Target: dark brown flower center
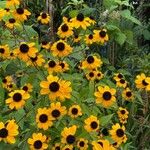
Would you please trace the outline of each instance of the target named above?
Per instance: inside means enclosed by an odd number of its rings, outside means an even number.
[[[87,62],[90,64],[94,62],[94,57],[92,56],[88,56],[87,58]]]
[[[118,129],[116,132],[117,136],[119,137],[123,137],[124,135],[124,131],[122,129]]]
[[[9,21],[9,23],[15,23],[17,21],[13,18],[10,18]]]
[[[100,77],[101,75],[101,73],[98,73],[97,76]]]
[[[60,146],[58,146],[54,148],[56,149],[54,150],[60,150]]]
[[[42,13],[41,17],[44,19],[48,18],[47,17],[47,14],[46,13]]]
[[[103,147],[103,143],[99,141],[98,144],[102,146],[100,147]]]
[[[3,83],[7,83],[7,79],[3,79],[2,81]]]
[[[47,122],[48,120],[48,116],[45,114],[41,114],[39,118],[39,121],[43,123]]]
[[[65,66],[65,64],[63,62],[59,64],[62,68],[62,70]]]
[[[25,85],[22,89],[25,91],[28,91],[28,87],[26,86]]]
[[[60,87],[59,83],[58,83],[54,81],[55,82],[52,82],[49,86],[50,91],[55,92],[57,92],[58,91]]]
[[[145,86],[149,85],[148,84],[145,80],[146,79],[142,80],[142,84]]]
[[[124,78],[123,80],[122,78],[120,81],[121,84],[124,84],[125,82]]]
[[[79,144],[80,147],[84,147],[85,144],[84,141],[80,141]]]
[[[39,140],[38,140],[34,142],[34,148],[37,149],[41,149],[42,147],[42,142]]]
[[[102,30],[102,31],[99,32],[100,37],[104,38],[106,36],[106,32]]]
[[[71,112],[72,112],[73,115],[77,115],[78,113],[78,109],[76,108],[72,108]]]
[[[20,102],[22,99],[22,95],[19,93],[15,93],[13,96],[13,100],[16,102]]]
[[[4,48],[0,48],[0,53],[2,53],[2,55],[5,51],[5,49]]]
[[[121,78],[119,79],[123,78],[123,75],[119,73],[118,76],[118,78]]]
[[[88,37],[89,39],[93,39],[93,35],[91,33]]]
[[[95,121],[93,121],[93,123],[92,121],[90,125],[92,129],[96,129],[98,127],[98,123]]]
[[[17,8],[17,10],[16,10],[18,14],[21,14],[19,15],[24,14],[24,9],[22,8]]]
[[[127,91],[126,94],[127,97],[131,97],[132,95],[133,94],[129,91]]]
[[[75,136],[71,135],[68,135],[66,139],[67,143],[69,144],[73,144],[75,141]]]
[[[69,28],[68,28],[67,24],[63,24],[61,27],[61,29],[63,32],[67,32]]]
[[[108,101],[109,100],[110,100],[112,96],[110,92],[107,91],[103,93],[103,96],[104,100]]]
[[[21,44],[20,47],[20,51],[23,53],[27,53],[29,50],[29,46],[26,44]]]
[[[50,68],[54,68],[56,66],[56,62],[52,60],[50,61],[49,61],[48,65]]]
[[[47,45],[49,43],[46,41],[42,41],[42,45]]]
[[[60,112],[60,111],[56,109],[52,111],[52,116],[55,118],[59,117],[61,113]]]
[[[3,9],[7,11],[5,12],[9,12],[11,10],[8,8]]]
[[[2,128],[1,130],[0,128],[0,138],[6,138],[8,135],[8,130],[6,128]]]
[[[102,133],[104,136],[108,136],[109,134],[108,130],[109,129],[105,128],[102,130]]]
[[[92,72],[90,72],[89,75],[90,77],[94,77],[94,73]]]
[[[125,114],[127,112],[124,110],[119,111],[122,113],[120,114]]]
[[[80,12],[77,16],[77,20],[81,22],[84,20],[84,15],[81,13]]]
[[[59,42],[58,44],[57,42],[57,47],[58,51],[63,51],[65,48],[65,44],[63,42]]]

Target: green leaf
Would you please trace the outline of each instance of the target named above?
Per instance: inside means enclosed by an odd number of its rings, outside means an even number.
[[[78,15],[79,11],[80,10],[73,10],[69,12],[69,16],[72,18],[76,17]]]
[[[111,120],[114,114],[109,114],[111,115],[107,115],[100,118],[100,120],[101,126],[105,126],[109,123],[110,123]]]
[[[124,33],[126,36],[127,37],[126,42],[130,44],[133,44],[133,32],[129,30],[125,30]]]
[[[146,40],[150,40],[150,31],[146,30],[145,30],[142,32],[144,37]]]
[[[125,43],[126,39],[126,35],[124,33],[120,32],[116,33],[115,41],[120,45],[123,45]]]
[[[6,6],[6,1],[1,1],[0,4],[0,9],[3,8],[7,7]]]

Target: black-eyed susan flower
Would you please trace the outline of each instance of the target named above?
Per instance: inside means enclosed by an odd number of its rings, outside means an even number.
[[[8,58],[9,59],[11,60],[16,59],[16,55],[14,51],[10,51]]]
[[[25,92],[29,92],[29,93],[33,91],[33,87],[32,84],[28,83],[24,85],[21,89],[25,91]]]
[[[116,82],[124,78],[123,74],[121,73],[115,73],[113,78]]]
[[[76,43],[80,42],[81,38],[78,34],[74,34],[73,38],[74,38],[73,42],[74,40],[74,43]]]
[[[80,106],[78,105],[73,105],[69,108],[68,115],[71,116],[73,118],[75,118],[82,115],[82,111]]]
[[[37,112],[36,119],[36,121],[38,128],[45,130],[46,130],[50,127],[51,127],[53,123],[52,124],[52,119],[49,114],[50,113],[49,110],[50,109],[48,109],[44,107],[45,108],[39,108]]]
[[[77,127],[78,126],[74,125],[70,127],[65,127],[61,133],[62,138],[61,141],[63,143],[70,144],[68,145],[73,144],[76,142],[76,137],[75,136],[77,128]]]
[[[40,84],[40,85],[42,88],[40,92],[43,95],[47,95],[47,94],[49,95],[49,99],[52,100],[56,100],[56,98],[61,99],[59,100],[64,100],[65,98],[70,99],[72,90],[71,86],[70,88],[71,83],[70,81],[62,80],[60,79],[56,76],[49,75],[47,78],[47,81],[42,81]]]
[[[51,103],[49,110],[50,111],[50,115],[53,120],[59,119],[60,117],[65,115],[67,113],[66,108],[65,106],[61,106],[61,103],[59,102],[55,102],[57,103]]]
[[[6,99],[6,104],[10,106],[8,107],[11,109],[17,109],[21,108],[25,105],[26,99],[27,101],[30,97],[30,95],[23,90],[14,90],[13,92],[9,93],[10,98]]]
[[[94,141],[92,142],[93,150],[115,150],[115,149],[110,143],[108,140],[97,140],[99,141]]]
[[[38,16],[37,20],[41,22],[43,24],[48,24],[50,21],[50,15],[49,14],[45,12],[41,12],[40,15],[41,16]]]
[[[61,147],[61,143],[55,143],[53,147],[52,146],[52,150],[61,150],[62,146]]]
[[[69,70],[69,64],[65,61],[60,61],[59,64],[60,67],[61,65],[61,69],[60,72],[64,72]]]
[[[96,79],[99,80],[103,78],[104,76],[104,74],[100,71],[96,70]]]
[[[20,25],[16,20],[15,18],[11,18],[5,23],[6,27],[8,27],[10,29],[14,29],[16,26],[16,28],[20,26]]]
[[[26,21],[29,15],[30,17],[31,13],[26,9],[20,7],[18,8],[15,10],[14,10],[13,14],[16,19],[17,20],[21,22]]]
[[[126,88],[127,86],[127,81],[126,80],[122,78],[123,79],[118,80],[116,83],[117,88],[118,87],[121,87]]]
[[[62,40],[60,40],[56,42],[52,45],[51,50],[53,55],[56,56],[60,57],[64,57],[70,54],[71,53],[73,48],[64,41]]]
[[[94,36],[95,42],[103,44],[109,40],[108,33],[107,35],[107,30],[105,29],[101,29],[103,30],[94,30],[93,33],[94,31]]]
[[[84,69],[94,69],[100,67],[101,67],[102,63],[103,63],[100,58],[96,57],[98,56],[93,56],[91,55],[87,57],[86,60],[83,61],[82,64],[81,68]]]
[[[7,16],[11,15],[12,11],[10,8],[7,7],[5,8],[4,9],[5,16]]]
[[[47,68],[48,73],[51,74],[55,72],[55,73],[60,72],[62,71],[60,70],[62,70],[60,65],[58,64],[60,63],[54,60],[49,60],[45,66],[45,68]]]
[[[5,15],[5,10],[4,9],[0,9],[0,22]]]
[[[112,139],[116,142],[123,143],[121,142],[125,143],[127,139],[126,135],[125,134],[125,127],[124,126],[120,126],[117,122],[115,125],[113,125],[111,130],[109,131]]]
[[[79,149],[80,150],[87,150],[88,148],[88,140],[84,139],[85,138],[80,138],[77,142],[77,146]]]
[[[0,45],[0,57],[4,58],[4,59],[8,57],[10,52],[9,46],[7,45]]]
[[[28,44],[24,42],[22,42],[19,47],[20,48],[18,48],[14,50],[17,55],[20,59],[24,61],[28,61],[30,58],[31,57],[35,58],[33,57],[35,57],[37,52],[38,52],[37,48],[35,47],[35,43],[30,43]]]
[[[33,57],[30,57],[28,61],[27,60],[27,65],[35,66],[39,66],[40,67],[45,63],[45,59],[44,59],[42,54],[36,53],[37,54]]]
[[[57,33],[60,38],[67,38],[73,35],[73,30],[71,26],[69,26],[69,24],[64,23],[58,28],[58,32]]]
[[[150,77],[147,77],[144,73],[140,73],[142,74],[136,76],[135,83],[137,88],[140,89],[144,89],[148,91],[150,90]]]
[[[2,82],[3,88],[7,88],[7,86],[13,83],[13,79],[12,76],[6,76],[6,77],[2,79]]]
[[[93,25],[97,23],[96,22],[93,16],[90,16],[88,20],[89,23]]]
[[[41,45],[42,43],[41,47],[47,50],[49,50],[51,45],[50,44],[48,41],[42,41]]]
[[[88,34],[90,35],[86,35],[84,41],[85,39],[85,43],[88,45],[90,45],[94,43],[95,42],[93,34]]]
[[[98,103],[102,104],[102,106],[106,108],[112,106],[110,105],[114,105],[113,104],[116,100],[115,93],[116,95],[116,90],[113,88],[111,88],[107,86],[101,87],[103,86],[99,86],[98,89],[98,91],[93,94],[96,96],[96,101],[97,105]]]
[[[32,138],[29,138],[27,141],[31,150],[44,150],[48,148],[47,139],[47,137],[41,133],[33,133],[32,136]]]
[[[73,145],[66,145],[61,149],[64,150],[73,150],[73,148],[74,150]]]
[[[92,71],[88,71],[86,74],[86,78],[89,80],[95,80],[96,78],[96,71],[90,70]]]
[[[8,7],[20,5],[20,0],[6,0],[6,6]]]
[[[122,97],[126,100],[130,100],[128,101],[133,100],[134,96],[133,92],[128,88],[124,89],[122,93]]]
[[[122,118],[127,119],[128,117],[129,112],[128,112],[126,108],[119,107],[118,111],[117,112],[119,118]]]
[[[91,116],[84,120],[85,126],[84,124],[84,128],[88,131],[87,132],[97,131],[99,128],[99,123],[100,125],[98,118],[95,116],[91,115]]]
[[[80,12],[77,16],[71,19],[71,26],[75,28],[80,28],[80,27],[84,29],[85,31],[86,29],[86,28],[90,26],[89,20],[91,20],[87,17],[86,17],[81,13]]]
[[[15,135],[16,137],[19,133],[18,128],[19,128],[17,124],[16,125],[15,120],[8,120],[5,124],[2,122],[0,122],[0,141],[4,140],[3,141],[10,144],[14,144],[16,142]]]

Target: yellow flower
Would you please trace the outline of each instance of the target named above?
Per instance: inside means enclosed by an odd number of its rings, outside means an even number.
[[[73,105],[69,108],[68,115],[71,116],[73,118],[75,118],[82,115],[81,107],[78,105]]]
[[[22,90],[24,90],[26,92],[32,92],[33,90],[33,86],[29,83],[25,84],[22,88]]]
[[[37,54],[33,57],[30,57],[28,61],[27,60],[27,65],[36,66],[42,67],[40,66],[44,65],[42,64],[45,63],[45,59],[44,59],[42,54],[36,53]]]
[[[86,119],[85,119],[84,123],[85,123],[84,127],[87,131],[88,132],[97,131],[99,128],[99,121],[96,116],[91,115],[91,116]]]
[[[129,111],[128,113],[127,109],[120,107],[119,106],[119,110],[117,112],[119,118],[122,118],[127,119],[128,117]]]
[[[54,120],[55,120],[61,117],[62,116],[63,116],[67,113],[66,108],[65,106],[61,106],[61,103],[59,102],[55,103],[51,103],[51,105],[49,109],[51,118]]]
[[[87,57],[86,60],[83,61],[81,67],[83,69],[94,69],[100,67],[101,67],[102,63],[103,63],[100,58],[99,58],[96,56],[91,56],[91,55]]]
[[[77,143],[77,148],[78,146],[79,150],[87,150],[88,148],[88,140],[84,139],[85,138],[80,138]]]
[[[119,142],[120,143],[124,142],[125,143],[127,139],[126,135],[125,134],[125,127],[123,126],[121,127],[117,122],[116,124],[112,126],[112,130],[109,131],[112,138],[115,142]]]
[[[13,83],[13,79],[12,76],[5,76],[7,77],[3,78],[2,82],[3,88],[7,88],[7,86]]]
[[[7,45],[0,45],[0,57],[4,58],[4,59],[8,57],[10,52],[9,46]]]
[[[77,127],[78,126],[74,125],[70,127],[65,127],[61,133],[62,139],[62,143],[70,144],[74,144],[76,140],[75,133],[76,133]]]
[[[15,137],[16,136],[19,134],[18,130],[18,126],[15,122],[15,120],[8,120],[5,124],[2,122],[0,122],[0,141],[4,140],[2,141],[6,142],[10,144],[14,144],[16,142]]]
[[[29,18],[27,17],[31,15],[31,14],[28,10],[20,7],[18,8],[15,10],[14,9],[13,15],[16,19],[17,20],[21,22],[25,21]]]
[[[55,144],[52,148],[52,150],[61,150],[61,144],[59,143],[55,143]]]
[[[92,34],[88,34],[90,35],[86,35],[84,41],[85,39],[85,43],[88,45],[90,45],[94,43],[95,42],[94,38]]]
[[[133,93],[129,88],[125,88],[127,89],[124,89],[122,93],[122,97],[126,100],[132,100],[134,97]]]
[[[47,81],[42,81],[40,84],[40,85],[42,88],[40,92],[43,96],[44,95],[48,94],[49,95],[49,99],[52,100],[56,100],[56,98],[61,99],[59,100],[64,100],[65,98],[70,99],[72,90],[70,86],[71,84],[71,82],[69,81],[62,80],[60,79],[56,76],[49,75],[47,78]]]
[[[49,74],[51,74],[55,72],[55,73],[60,72],[61,72],[62,68],[61,70],[61,67],[58,62],[57,62],[53,60],[49,60],[47,64],[46,63],[45,68],[47,68]]]
[[[104,76],[104,74],[102,72],[97,70],[96,73],[96,79],[99,80],[103,78]]]
[[[107,30],[105,29],[101,29],[103,30],[94,30],[93,33],[94,31],[94,36],[95,42],[97,42],[103,44],[109,40],[108,33],[107,35]]]
[[[6,27],[11,28],[9,29],[14,29],[16,26],[16,28],[20,26],[20,25],[14,18],[10,18],[8,21],[8,22],[5,23]]]
[[[5,10],[4,9],[0,9],[0,22],[5,15]]]
[[[79,43],[81,39],[81,37],[79,35],[75,34],[74,35],[74,40],[73,38],[74,43]]]
[[[29,138],[28,141],[27,141],[30,146],[30,149],[33,150],[38,150],[36,149],[42,150],[46,150],[48,147],[47,141],[47,137],[41,133],[33,133],[32,136],[32,138]]]
[[[116,101],[116,97],[114,96],[116,92],[117,91],[113,88],[111,88],[107,86],[101,87],[100,85],[98,88],[98,91],[93,94],[96,96],[96,103],[98,103],[102,104],[102,106],[106,108],[111,106]]]
[[[59,64],[60,67],[61,65],[61,69],[60,72],[65,72],[69,70],[69,66],[67,62],[65,61],[60,61]]]
[[[41,47],[47,50],[49,50],[51,45],[50,44],[50,43],[46,41],[42,41],[42,46]]]
[[[66,145],[61,149],[64,150],[73,150],[73,146],[71,145]]]
[[[76,17],[71,19],[70,22],[71,22],[71,26],[75,28],[80,28],[80,27],[84,29],[85,31],[86,29],[86,28],[90,26],[89,20],[91,20],[87,17],[83,17],[85,16],[81,13],[79,13]]]
[[[35,57],[37,52],[38,52],[37,48],[35,47],[35,43],[30,43],[28,44],[24,42],[22,42],[19,47],[19,48],[14,50],[17,55],[20,59],[24,61],[28,61],[30,58],[31,57],[35,58],[33,57]]]
[[[118,87],[121,87],[126,88],[127,86],[127,81],[126,80],[122,78],[123,79],[118,80],[116,83],[117,88]]]
[[[36,116],[36,121],[38,128],[45,130],[46,130],[50,127],[51,127],[53,123],[52,124],[52,119],[49,114],[50,114],[49,109],[48,109],[44,107],[45,108],[39,108]]]
[[[73,35],[73,31],[71,30],[73,30],[71,26],[69,26],[69,24],[64,23],[58,28],[58,32],[57,33],[60,38],[67,38]]]
[[[50,22],[50,18],[49,14],[45,13],[46,12],[42,12],[41,11],[40,16],[38,16],[37,20],[41,22],[43,24],[48,24]]]
[[[94,141],[92,142],[93,148],[93,150],[116,150],[109,142],[108,140],[97,140],[99,141]]]
[[[9,7],[13,6],[20,5],[20,0],[6,0],[6,6]]]
[[[96,78],[96,71],[92,71],[94,70],[87,72],[86,74],[86,78],[89,80],[95,80]]]
[[[73,48],[64,41],[62,40],[60,40],[56,42],[52,45],[51,50],[53,55],[56,56],[60,57],[64,57],[70,54],[71,53]]]
[[[30,98],[30,95],[23,90],[16,90],[10,93],[9,94],[10,98],[6,99],[6,104],[8,104],[10,109],[15,109],[13,108],[18,109],[19,109],[23,107],[25,105],[25,101]]]
[[[120,73],[116,73],[116,75],[115,73],[113,78],[116,82],[124,78],[123,74]]]

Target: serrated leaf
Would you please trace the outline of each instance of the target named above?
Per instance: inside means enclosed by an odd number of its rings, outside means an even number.
[[[111,120],[114,114],[109,114],[111,115],[107,115],[100,118],[100,120],[101,126],[105,126],[110,123]]]

